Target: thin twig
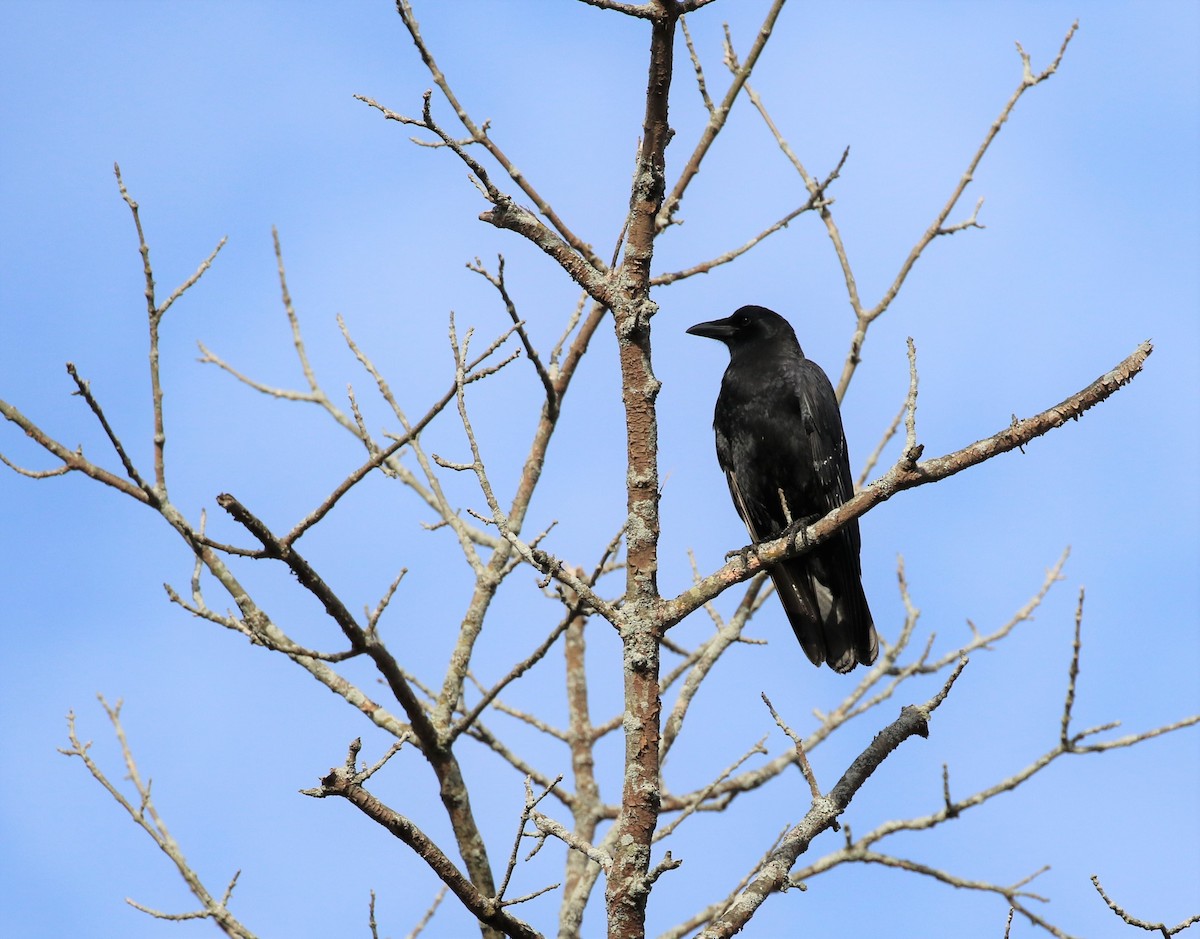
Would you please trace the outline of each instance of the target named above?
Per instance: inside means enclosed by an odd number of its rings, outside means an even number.
[[[458,119],[467,130],[472,140],[482,145],[500,165],[517,186],[531,199],[538,210],[548,221],[561,238],[596,270],[602,271],[606,268],[589,245],[577,236],[556,213],[550,204],[534,187],[528,178],[521,172],[488,134],[486,124],[482,127],[476,125],[453,91],[448,80],[434,59],[421,34],[419,26],[408,0],[397,0],[396,8],[433,80],[455,112]],[[442,138],[463,159],[466,152],[455,142],[451,143],[448,137]],[[374,103],[361,96],[355,96],[377,108]],[[428,97],[425,109],[428,113]]]
[[[152,500],[157,497],[141,477],[125,450],[120,440],[108,421],[98,401],[91,392],[90,383],[81,378],[73,362],[68,362],[66,368],[77,387],[77,392],[86,402],[99,422],[120,460],[128,477]]]
[[[797,764],[809,786],[813,801],[821,799],[821,791],[806,755],[801,737],[784,721],[764,691],[761,696],[776,723],[793,742],[795,750]]]
[[[513,322],[514,328],[522,342],[528,358],[534,366],[546,392],[546,398],[551,419],[556,418],[559,405],[557,392],[552,379],[533,346],[527,331],[507,290],[504,277],[505,262],[502,253],[498,258],[498,270],[495,276],[491,275],[477,258],[474,264],[468,263],[467,268],[481,275],[497,289]]]
[[[407,934],[407,939],[416,939],[432,919],[438,908],[448,892],[448,887],[444,884],[438,891],[430,905],[421,918],[411,931]]]
[[[1182,932],[1200,921],[1200,914],[1194,915],[1182,921],[1174,927],[1168,927],[1164,922],[1152,923],[1137,918],[1128,913],[1107,895],[1101,884],[1097,875],[1092,874],[1090,878],[1093,885],[1110,910],[1128,924],[1149,931],[1161,932],[1165,939]]]
[[[715,108],[707,89],[703,68],[698,55],[689,30],[686,17],[681,17],[679,23],[696,77],[699,94],[706,109],[710,115],[714,112]]]
[[[1069,730],[1072,712],[1075,699],[1076,686],[1079,670],[1079,662],[1081,651],[1081,631],[1085,591],[1081,586],[1075,615],[1074,632],[1074,639],[1065,700],[1060,727],[1060,742],[1064,749],[1072,745]]]
[[[1055,60],[1037,76],[1032,73],[1029,57],[1018,43],[1017,48],[1022,61],[1023,75],[1020,83],[991,125],[948,199],[931,224],[919,238],[901,265],[891,284],[873,308],[866,310],[857,302],[855,291],[850,292],[857,317],[857,325],[842,373],[837,384],[837,397],[841,400],[859,362],[868,326],[890,306],[922,253],[935,238],[968,227],[979,227],[976,218],[983,201],[978,202],[971,217],[964,222],[947,227],[947,220],[974,177],[981,161],[1022,96],[1027,90],[1048,79],[1055,73],[1078,26],[1078,20],[1069,28]],[[835,238],[835,244],[850,284],[849,266],[839,240]],[[832,238],[836,230],[831,225],[830,233]]]
[[[853,762],[827,796],[816,799],[803,820],[786,834],[756,877],[719,916],[700,934],[706,939],[725,939],[741,930],[769,895],[783,887],[796,860],[818,834],[835,825],[837,819],[871,775],[896,748],[913,735],[928,737],[930,716],[944,700],[966,663],[963,659],[939,691],[923,705],[903,707],[900,717],[881,731]]]
[[[661,231],[671,224],[688,186],[700,171],[701,164],[717,137],[724,128],[733,104],[748,80],[766,44],[771,36],[777,19],[786,0],[774,0],[757,32],[743,63],[737,64],[731,42],[727,42],[726,55],[733,77],[727,90],[719,105],[714,109],[691,154],[686,161],[674,186],[663,200],[656,221],[656,229]]]
[[[861,489],[865,484],[887,445],[898,431],[900,424],[908,410],[907,398],[901,406],[892,422],[885,431],[876,447],[868,457],[855,483],[856,491]]]
[[[652,286],[663,286],[699,274],[708,273],[717,267],[732,262],[756,246],[771,235],[785,228],[800,215],[826,205],[824,189],[837,178],[848,153],[848,149],[837,166],[805,203],[788,213],[741,245],[720,255],[682,270],[656,275],[650,281]]]
[[[120,746],[128,779],[132,783],[137,796],[137,804],[132,803],[108,778],[92,758],[89,751],[91,744],[81,742],[76,733],[74,712],[67,714],[69,747],[58,750],[68,757],[79,757],[93,777],[172,861],[193,895],[201,904],[201,910],[184,913],[165,913],[127,899],[129,905],[156,918],[173,921],[196,919],[211,919],[231,939],[255,939],[254,934],[234,917],[227,907],[240,872],[234,874],[220,901],[212,895],[189,864],[179,845],[170,834],[152,799],[149,780],[144,782],[127,739],[120,717],[122,701],[110,706],[102,695],[97,695],[111,723]]]

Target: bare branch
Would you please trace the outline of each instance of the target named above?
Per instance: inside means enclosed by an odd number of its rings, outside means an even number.
[[[669,823],[655,832],[654,841],[660,841],[671,835],[681,823],[699,809],[711,796],[714,791],[752,756],[767,753],[764,737],[747,750],[744,754],[723,770],[702,790],[692,798],[682,812]]]
[[[841,376],[837,384],[837,396],[841,400],[860,360],[862,346],[870,323],[884,312],[895,298],[918,259],[932,240],[940,235],[949,234],[967,227],[980,227],[976,220],[982,200],[978,202],[970,218],[964,222],[947,227],[946,222],[974,176],[983,158],[1023,94],[1055,73],[1078,26],[1077,20],[1067,32],[1057,56],[1047,68],[1036,76],[1032,73],[1028,56],[1018,43],[1017,48],[1022,59],[1023,75],[1020,83],[989,128],[976,152],[948,199],[931,224],[917,241],[902,264],[892,283],[875,306],[865,311],[857,301],[855,292],[851,291],[851,300],[857,316],[857,326]],[[835,244],[850,282],[849,267],[840,244],[840,239],[835,238]],[[830,233],[833,238],[836,230],[830,226]]]
[[[669,716],[664,724],[660,746],[661,758],[665,758],[677,738],[693,698],[722,655],[727,649],[740,640],[745,623],[759,606],[765,594],[761,593],[766,578],[759,577],[752,581],[733,615],[727,623],[719,623],[717,633],[703,644],[678,667],[680,671],[687,670],[687,676]],[[661,684],[664,690],[673,682],[673,675],[667,675]]]
[[[430,838],[409,819],[388,807],[362,786],[364,776],[355,769],[356,747],[352,743],[346,765],[332,768],[320,782],[320,786],[301,792],[316,798],[341,797],[407,845],[419,856],[480,922],[516,939],[540,939],[540,934],[528,924],[508,913],[491,891],[478,888]]]
[[[293,344],[304,375],[312,392],[323,396],[313,368],[307,354],[299,323],[288,287],[280,240],[277,228],[272,225],[272,234],[273,248],[276,260],[282,301],[292,334]]]
[[[98,401],[91,393],[90,384],[80,377],[73,363],[68,362],[66,366],[67,370],[78,389],[77,394],[83,397],[101,425],[112,446],[122,463],[128,477],[151,498],[155,498],[154,493],[142,478],[128,456],[120,440],[106,418]]]
[[[408,934],[407,939],[416,939],[421,933],[431,920],[446,895],[448,889],[444,884],[438,891],[429,907],[425,912],[421,919]]]
[[[166,489],[164,459],[165,433],[163,414],[163,394],[160,378],[159,355],[159,327],[163,317],[172,304],[201,278],[226,242],[224,237],[191,276],[186,280],[160,305],[156,304],[154,278],[150,258],[150,254],[141,223],[138,204],[129,194],[123,182],[119,165],[114,162],[114,170],[120,194],[130,209],[136,228],[143,265],[149,332],[149,357],[154,425],[153,435],[155,478],[153,494],[157,498],[166,498]],[[128,470],[128,461],[123,458]]]
[[[1032,911],[1023,901],[1029,899],[1041,902],[1048,902],[1046,897],[1022,890],[1024,886],[1049,868],[1045,867],[1012,885],[1001,885],[959,877],[937,868],[908,859],[896,857],[872,851],[853,851],[852,859],[894,868],[922,875],[957,888],[997,894],[1003,897],[1010,904],[1010,918],[1013,911],[1019,912],[1031,922],[1059,939],[1072,939],[1071,936]]]
[[[726,59],[733,76],[722,102],[710,113],[709,120],[671,191],[663,200],[657,214],[656,227],[659,232],[671,224],[688,186],[698,173],[703,160],[715,140],[725,125],[734,102],[749,78],[772,32],[785,0],[774,0],[759,29],[744,62],[738,65],[731,43],[727,38]],[[694,4],[693,9],[700,5]]]
[[[955,800],[951,797],[948,768],[943,766],[942,786],[943,806],[939,811],[924,816],[887,822],[855,841],[849,839],[845,848],[792,875],[793,880],[799,880],[846,861],[863,861],[886,864],[929,876],[954,886],[997,893],[1005,897],[1013,908],[1034,924],[1057,936],[1067,938],[1067,934],[1040,917],[1023,904],[1022,898],[1045,899],[1021,890],[1036,874],[1010,886],[973,881],[905,859],[896,858],[871,850],[871,846],[888,836],[901,831],[926,830],[958,817],[966,810],[983,804],[999,794],[1014,790],[1064,754],[1091,752],[1132,745],[1200,722],[1199,715],[1178,722],[1124,738],[1083,747],[1078,742],[1087,736],[1115,726],[1110,724],[1061,739],[1057,746],[1043,754],[1023,769],[996,784],[965,798]],[[1068,703],[1064,707],[1064,727],[1068,726],[1070,706],[1074,696],[1074,684],[1078,674],[1080,606],[1076,608],[1076,629],[1068,687]]]
[[[308,402],[324,404],[323,393],[305,392],[268,385],[250,377],[236,368],[212,351],[203,342],[197,341],[197,347],[200,353],[197,361],[203,364],[212,364],[252,389],[268,396],[285,400]]]
[[[767,695],[764,691],[761,696],[776,723],[793,742],[796,755],[796,762],[809,786],[814,801],[821,799],[821,791],[804,750],[802,739],[780,716]]]
[[[803,820],[786,834],[757,875],[720,916],[712,921],[701,934],[704,939],[723,939],[740,931],[767,897],[785,884],[792,866],[818,834],[831,827],[869,777],[898,746],[913,735],[928,737],[928,722],[933,712],[945,698],[966,663],[963,659],[938,693],[923,705],[903,707],[899,718],[879,733],[863,752],[857,757],[828,795],[816,800]]]
[[[905,425],[906,429],[906,446],[902,459],[911,466],[915,464],[923,450],[923,446],[917,445],[915,420],[918,392],[918,377],[915,345],[912,337],[907,337],[907,345],[910,379],[909,391],[907,396]]]
[[[374,610],[366,611],[367,631],[377,631],[378,622],[398,587],[401,581],[408,571],[408,568],[402,568],[399,573],[389,586],[385,593],[380,599]]]
[[[165,443],[162,402],[162,392],[159,369],[159,352],[158,329],[162,313],[155,303],[155,284],[148,245],[145,239],[139,213],[139,205],[129,194],[122,180],[119,165],[114,162],[114,171],[121,195],[131,211],[137,233],[145,280],[145,296],[147,307],[150,342],[149,355],[154,423],[153,439],[156,488],[161,498],[166,496],[164,472],[163,451]],[[145,484],[139,482],[139,486],[149,492]],[[123,459],[128,472],[130,465]]]
[[[0,414],[23,430],[33,440],[63,462],[63,468],[43,472],[44,476],[61,475],[74,469],[143,503],[149,504],[151,499],[142,488],[92,463],[83,456],[82,447],[71,450],[53,438],[16,408],[0,399]]]
[[[441,515],[448,510],[444,498],[426,489],[404,468],[390,460],[404,447],[416,444],[421,432],[455,399],[457,384],[453,385],[418,421],[410,424],[392,394],[387,382],[371,361],[354,342],[343,322],[339,320],[345,340],[356,357],[378,384],[381,393],[405,428],[405,433],[394,438],[391,444],[372,453],[368,460],[345,478],[322,503],[297,524],[281,541],[285,544],[291,544],[328,514],[345,494],[374,470],[384,466],[392,469],[425,501]],[[499,348],[512,332],[505,333],[467,365],[468,374],[465,381],[469,383],[478,375],[477,368]],[[491,547],[498,546],[499,540],[462,522],[462,529],[472,541]],[[427,469],[427,476],[433,475]]]
[[[703,69],[691,36],[686,17],[681,17],[679,23],[696,77],[699,93],[706,110],[711,114],[715,111],[715,107],[708,92]]]
[[[439,749],[438,735],[399,665],[374,633],[361,627],[341,600],[321,577],[293,547],[285,544],[271,532],[269,528],[234,497],[228,493],[217,496],[217,503],[262,543],[268,557],[284,562],[303,588],[317,598],[351,644],[352,651],[369,655],[404,709],[423,750],[436,767],[440,762],[444,771],[449,769],[449,760],[440,761],[434,755]]]
[[[1061,721],[1060,734],[1060,745],[1065,749],[1069,748],[1072,744],[1069,734],[1069,728],[1076,690],[1076,682],[1078,677],[1081,648],[1081,631],[1085,590],[1081,586],[1075,616],[1074,640],[1065,700]]]
[[[657,15],[656,5],[650,2],[639,5],[618,0],[580,0],[587,5],[620,13],[639,18],[650,19]]]
[[[1103,888],[1097,875],[1092,874],[1090,879],[1099,894],[1109,908],[1121,919],[1128,924],[1151,932],[1160,932],[1165,939],[1182,932],[1200,921],[1200,914],[1193,915],[1173,927],[1168,927],[1164,922],[1152,923],[1137,918],[1128,913],[1109,897]]]
[[[618,12],[638,18],[654,20],[662,16],[662,4],[654,2],[648,2],[640,5],[620,0],[580,0],[585,4],[602,9]],[[715,0],[678,0],[675,5],[682,20],[682,15],[706,6]]]
[[[459,721],[452,728],[449,735],[451,742],[474,723],[482,712],[492,703],[503,689],[516,680],[544,657],[551,647],[566,630],[576,614],[571,614],[562,620],[530,655],[512,667],[508,673],[490,689],[485,692],[479,702]]]
[[[750,250],[772,234],[787,227],[793,220],[816,207],[824,196],[816,194],[807,202],[787,214],[740,246],[709,260],[679,271],[656,275],[651,280],[652,285],[657,286],[667,285],[695,275],[708,273],[717,267],[732,262]]]
[[[818,181],[810,175],[772,119],[761,97],[754,88],[747,83],[746,89],[749,99],[760,115],[785,156],[797,171],[810,194],[815,196],[819,187]],[[829,202],[819,207],[819,214],[825,225],[842,270],[851,306],[857,317],[861,315],[861,304],[856,283],[845,248],[829,207]],[[849,147],[843,153],[843,163],[848,156]],[[839,402],[842,398],[842,394],[838,394]]]
[[[1081,415],[1116,392],[1138,374],[1154,347],[1146,340],[1114,368],[1080,391],[1035,416],[1014,422],[996,433],[952,453],[910,465],[905,454],[890,471],[820,520],[801,531],[746,548],[720,569],[674,599],[663,602],[659,612],[664,625],[673,624],[730,585],[747,579],[771,564],[796,555],[825,539],[846,522],[861,515],[901,491],[941,480],[1001,454],[1017,448]]]
[[[502,900],[509,884],[516,865],[519,848],[522,838],[526,836],[525,827],[536,807],[562,779],[561,774],[549,787],[545,787],[539,796],[534,797],[531,784],[531,778],[527,776],[525,780],[525,804],[521,815],[509,860],[500,886],[496,896],[496,900]],[[522,901],[520,900],[508,901],[509,905]]]
[[[754,877],[756,877],[781,843],[787,832],[785,827],[758,861],[724,898],[706,907],[696,914],[661,935],[658,939],[685,939],[727,909],[737,896]]]
[[[525,349],[527,356],[533,365],[545,389],[548,409],[551,419],[556,419],[559,405],[557,391],[549,374],[534,348],[522,321],[506,288],[504,277],[504,255],[498,255],[498,270],[495,276],[491,275],[477,258],[474,264],[467,263],[468,269],[480,274],[497,289],[513,322],[516,331]]]
[[[303,392],[267,386],[248,377],[214,354],[202,343],[197,343],[201,353],[200,362],[215,365],[244,384],[260,392],[280,399],[311,402],[321,404],[339,424],[350,429],[350,422],[340,410],[335,407],[321,386],[308,356],[298,316],[290,293],[278,230],[272,226],[272,241],[279,283],[281,300],[292,337],[292,343],[309,391]]]
[[[151,797],[149,781],[143,782],[120,719],[121,700],[111,707],[102,696],[97,695],[108,716],[120,745],[128,779],[132,782],[138,799],[136,806],[112,783],[89,754],[90,743],[82,743],[76,733],[74,712],[67,714],[69,748],[60,748],[59,752],[67,756],[80,758],[92,776],[114,799],[175,865],[191,892],[201,904],[201,910],[180,914],[164,913],[126,899],[131,906],[154,917],[166,920],[211,919],[231,939],[255,939],[255,935],[234,917],[227,907],[240,872],[235,873],[220,900],[214,898],[188,863],[179,845],[170,834]]]
[[[584,599],[597,612],[616,625],[621,621],[621,612],[598,595],[586,581],[578,576],[574,569],[547,552],[523,542],[499,503],[489,480],[474,431],[467,412],[465,400],[465,361],[471,334],[469,330],[460,348],[452,315],[450,321],[450,339],[455,358],[458,410],[472,455],[472,463],[460,464],[458,468],[474,471],[496,527],[517,553],[536,569],[558,580]],[[448,517],[447,521],[454,525],[454,521]]]
[[[534,812],[531,817],[535,825],[543,835],[550,835],[557,838],[573,850],[578,852],[607,871],[611,869],[612,861],[611,855],[602,848],[588,844],[578,837],[556,820],[539,812]]]
[[[0,461],[20,475],[35,479],[44,479],[66,474],[71,471],[72,467],[66,464],[47,470],[31,470],[20,466],[10,461],[0,453]],[[81,448],[75,452],[81,456]]]
[[[876,447],[868,457],[860,473],[855,482],[856,491],[861,489],[865,484],[887,445],[898,431],[900,424],[908,410],[907,396],[905,403],[901,406],[892,422],[885,431]]]
[[[606,268],[589,245],[574,234],[530,182],[487,133],[487,124],[480,128],[475,124],[452,90],[447,79],[435,61],[420,32],[419,26],[408,0],[396,0],[397,10],[431,76],[473,141],[482,145],[529,198],[567,245],[585,259],[592,268],[602,271]],[[461,147],[457,147],[444,135],[443,139],[462,159],[464,155]],[[361,100],[378,107],[362,96],[356,96]]]

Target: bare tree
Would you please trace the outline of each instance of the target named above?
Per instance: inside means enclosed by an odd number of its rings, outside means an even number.
[[[732,728],[741,754],[709,779],[678,792],[668,787],[662,766],[674,749],[706,742],[688,716],[706,679],[752,641],[742,632],[768,596],[764,567],[808,550],[885,500],[962,472],[1076,420],[1138,376],[1153,348],[1143,341],[1118,363],[1096,362],[1095,380],[1002,427],[979,427],[977,441],[940,455],[927,455],[918,430],[918,357],[908,340],[909,383],[904,401],[861,471],[860,492],[841,508],[774,541],[742,547],[675,597],[660,591],[659,435],[652,335],[663,288],[730,263],[805,215],[824,228],[843,277],[855,323],[836,389],[841,399],[855,377],[871,326],[890,309],[918,260],[942,237],[978,227],[981,202],[960,206],[983,158],[1026,93],[1056,75],[1076,30],[1070,27],[1054,60],[1038,68],[1018,45],[1018,84],[880,297],[863,297],[836,220],[832,195],[848,158],[814,172],[800,160],[750,80],[784,3],[776,0],[747,48],[726,30],[722,74],[692,43],[686,20],[712,0],[585,0],[593,7],[639,20],[649,40],[644,111],[623,224],[603,249],[585,242],[454,91],[453,77],[441,71],[407,0],[396,9],[434,83],[415,110],[362,95],[361,102],[466,168],[482,202],[481,220],[512,235],[514,251],[531,245],[550,258],[579,292],[578,303],[556,323],[527,315],[507,280],[505,257],[468,265],[493,290],[507,326],[482,339],[450,314],[445,392],[413,410],[340,318],[341,336],[389,412],[390,430],[374,432],[357,391],[334,395],[310,360],[288,284],[280,238],[274,239],[281,296],[305,387],[273,387],[202,344],[200,358],[255,391],[285,401],[314,404],[362,447],[361,460],[306,514],[280,527],[231,492],[215,499],[240,534],[220,540],[210,535],[205,511],[193,517],[171,497],[159,334],[173,305],[197,288],[225,241],[164,299],[158,287],[138,204],[116,168],[117,184],[136,229],[145,286],[152,424],[148,467],[107,418],[102,395],[69,363],[69,379],[112,448],[108,458],[83,453],[2,400],[0,412],[55,459],[45,470],[7,465],[36,479],[80,473],[151,509],[180,537],[194,560],[188,589],[166,588],[171,603],[297,665],[394,742],[378,751],[359,738],[330,744],[333,765],[305,795],[345,801],[413,851],[444,885],[414,933],[445,903],[461,903],[485,936],[581,935],[586,911],[592,933],[625,939],[644,936],[656,889],[685,862],[671,851],[672,835],[704,813],[736,813],[796,765],[811,801],[798,822],[781,813],[779,837],[756,847],[751,869],[722,868],[726,889],[692,899],[693,910],[661,935],[720,937],[741,932],[770,897],[848,863],[882,865],[1001,899],[1007,910],[1055,936],[1069,935],[1040,911],[1030,875],[1013,882],[979,880],[911,857],[903,835],[931,831],[1030,781],[1059,758],[1124,748],[1197,724],[1200,715],[1118,737],[1112,723],[1080,729],[1075,722],[1085,597],[1079,590],[1072,647],[1063,650],[1063,699],[1054,742],[1026,765],[963,795],[944,766],[940,805],[858,832],[839,820],[872,776],[910,737],[936,734],[936,711],[970,675],[969,657],[1006,639],[1030,619],[1063,573],[1065,552],[1008,621],[935,655],[932,634],[923,634],[901,560],[896,573],[905,615],[901,629],[886,635],[878,662],[848,679],[846,697],[805,735],[764,696],[761,726]],[[362,612],[324,577],[302,541],[337,513],[344,499],[380,475],[401,484],[456,544],[471,579],[465,597],[445,599],[458,616],[456,640],[437,674],[416,671],[406,638],[388,635],[388,613],[404,603],[404,545],[394,578]],[[587,557],[567,556],[550,529],[532,529],[529,510],[562,422],[588,418],[571,412],[570,389],[588,350],[603,342],[616,346],[625,434],[625,516]],[[655,246],[678,222],[692,185],[739,98],[748,98],[809,195],[741,244],[675,271],[656,267]],[[209,918],[229,936],[253,936],[231,908],[237,874],[217,889],[202,882],[165,826],[124,734],[118,705],[105,704],[134,790],[128,795],[92,757],[70,717],[68,755],[76,757],[173,862],[200,906],[178,914],[135,905],[161,919]],[[528,446],[519,467],[496,467],[473,415],[488,385],[515,368],[529,368],[538,390],[526,419]],[[510,646],[503,667],[477,654],[486,630],[501,629],[497,596],[505,589],[543,591],[557,606],[529,647]],[[471,748],[488,750],[524,781],[525,799],[507,839],[490,838],[477,806],[488,780],[463,770]],[[283,566],[328,618],[319,642],[305,642],[267,609],[255,581],[263,565]],[[807,756],[856,719],[877,731],[834,780],[816,774]],[[697,139],[673,143],[678,169],[667,159],[674,82],[694,82],[708,120]],[[404,760],[412,784],[436,788],[444,816],[427,824],[379,788]],[[597,714],[597,685],[617,683],[618,668],[587,659],[587,639],[601,629],[620,641],[621,708]],[[533,708],[509,702],[556,657],[560,660],[563,722],[557,704]],[[518,874],[545,845],[560,845],[561,872],[535,889],[517,891]],[[671,629],[703,607],[712,632],[696,645],[677,641]],[[568,755],[557,762],[524,756],[530,734],[555,739]],[[433,452],[423,437],[433,424],[458,424],[455,451]],[[1174,935],[1197,917],[1170,930],[1126,915],[1096,884],[1106,903],[1129,923]],[[727,590],[741,591],[733,616],[723,617],[712,601]],[[889,445],[903,440],[894,464],[872,476]],[[830,829],[843,832],[840,847],[811,850]],[[547,894],[557,897],[556,919],[530,901]],[[606,765],[618,735],[619,767]],[[372,895],[368,931],[379,935]],[[539,337],[557,335],[548,352]]]

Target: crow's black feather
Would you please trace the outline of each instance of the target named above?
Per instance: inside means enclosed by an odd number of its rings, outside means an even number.
[[[735,505],[754,542],[771,540],[795,522],[811,521],[828,513],[854,495],[841,414],[832,385],[820,367],[806,358],[788,321],[764,307],[744,306],[727,318],[693,325],[687,332],[725,342],[731,361],[724,375],[714,414],[717,455]],[[839,673],[876,661],[878,641],[861,583],[859,525],[852,519],[829,538],[802,555],[773,566],[769,571],[789,620],[806,655],[816,666],[826,662]]]

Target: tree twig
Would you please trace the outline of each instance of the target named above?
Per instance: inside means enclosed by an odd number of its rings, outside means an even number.
[[[229,911],[228,905],[241,871],[234,873],[220,900],[212,895],[189,864],[181,848],[169,832],[151,797],[150,781],[144,782],[128,742],[120,717],[122,701],[110,706],[102,695],[97,695],[111,723],[121,748],[127,777],[132,783],[137,796],[136,806],[111,782],[92,758],[89,751],[91,744],[81,742],[76,733],[74,712],[67,714],[69,748],[60,748],[59,753],[81,759],[90,774],[113,798],[139,827],[148,834],[158,847],[174,864],[191,892],[201,904],[201,910],[185,913],[165,913],[128,899],[129,905],[158,919],[177,921],[193,919],[211,919],[230,939],[255,939],[255,935]]]

